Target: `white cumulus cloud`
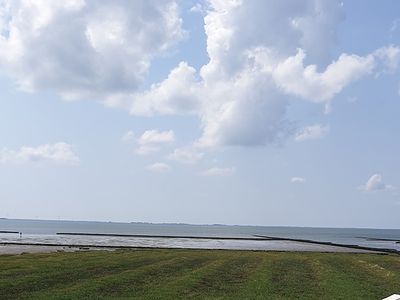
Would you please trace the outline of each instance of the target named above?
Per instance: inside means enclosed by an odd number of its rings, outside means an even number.
[[[171,169],[169,165],[164,163],[158,162],[156,163],[151,164],[147,166],[146,165],[146,169],[152,172],[160,173],[164,173],[170,171],[170,169]]]
[[[156,112],[163,114],[172,114],[193,113],[199,116],[203,133],[196,143],[197,146],[210,147],[222,145],[254,145],[273,144],[288,136],[292,129],[285,115],[289,96],[295,96],[313,102],[323,102],[329,108],[329,102],[348,85],[374,71],[376,54],[361,56],[350,54],[341,54],[337,60],[332,61],[329,55],[330,49],[335,43],[335,32],[337,24],[343,19],[342,4],[338,1],[299,1],[291,5],[267,1],[225,1],[211,0],[204,18],[209,62],[197,70],[182,61],[165,80],[155,84],[148,90],[130,98],[130,109],[132,113],[150,115]],[[187,87],[182,91],[180,83]]]
[[[181,62],[176,68],[172,70],[166,79],[160,83],[154,84],[145,92],[119,96],[118,95],[110,98],[108,103],[121,103],[125,106],[127,106],[131,114],[136,115],[141,115],[150,116],[160,114],[166,115],[171,114],[183,114],[194,113],[199,110],[200,101],[198,95],[199,92],[195,77],[196,75],[196,70],[185,62]]]
[[[203,13],[204,11],[204,9],[202,5],[203,4],[197,3],[191,7],[189,11],[191,12],[198,13]]]
[[[61,1],[45,0],[28,1],[22,0],[2,0],[0,7],[0,68],[10,74],[24,90],[42,89],[55,91],[67,99],[89,97],[103,98],[111,94],[135,91],[142,82],[154,57],[164,52],[185,36],[177,4],[170,0],[105,1],[87,0],[65,0]]]
[[[69,99],[88,98],[98,99],[112,107],[121,107],[136,116],[175,115],[189,114],[198,117],[202,131],[194,145],[206,147],[240,145],[245,146],[274,144],[289,136],[292,131],[286,112],[289,101],[296,99],[325,104],[327,114],[334,98],[350,84],[368,75],[381,72],[392,73],[399,68],[400,48],[394,45],[380,48],[364,56],[344,52],[332,58],[333,49],[337,41],[336,28],[344,18],[342,1],[310,0],[295,1],[233,0],[207,0],[192,10],[203,10],[208,62],[197,69],[184,61],[172,68],[167,77],[146,87],[142,85],[155,58],[164,54],[185,37],[178,2],[171,0],[104,1],[86,0],[67,0],[63,1],[45,0],[32,1],[20,0],[2,0],[0,7],[0,67],[3,72],[13,77],[22,88],[29,90],[52,90]],[[158,143],[142,143],[138,149],[139,154],[159,151]]]
[[[346,86],[365,75],[372,73],[374,66],[374,58],[371,54],[364,57],[354,55],[342,54],[337,60],[328,65],[324,72],[318,72],[316,65],[303,66],[305,55],[304,51],[300,49],[296,55],[288,58],[277,66],[273,74],[275,80],[280,87],[287,93],[297,95],[307,100],[318,102],[325,102],[330,100]]]
[[[161,131],[153,129],[154,130],[147,130],[142,134],[138,140],[139,145],[156,144],[170,143],[175,140],[175,136],[173,131],[172,130],[166,131]]]
[[[305,178],[301,177],[292,177],[290,181],[292,182],[290,183],[303,183],[307,180]]]
[[[175,135],[172,130],[164,131],[160,131],[156,129],[146,130],[137,140],[138,146],[135,153],[143,155],[154,153],[160,151],[161,147],[169,144],[173,143],[175,139]]]
[[[28,146],[24,146],[17,150],[13,150],[5,149],[0,150],[0,163],[6,164],[7,163],[12,163],[19,164],[33,162],[53,162],[63,164],[76,164],[80,162],[79,158],[75,152],[73,146],[69,144],[62,142],[57,142],[59,143],[41,145],[36,147]]]
[[[303,128],[295,134],[295,141],[300,142],[308,140],[317,139],[321,138],[329,132],[329,126],[324,126],[320,124],[317,124],[309,126]]]
[[[168,157],[169,159],[177,161],[181,163],[189,164],[193,164],[197,162],[203,158],[204,155],[205,154],[194,149],[188,148],[176,148]]]
[[[393,189],[393,186],[385,183],[384,182],[381,174],[375,174],[371,176],[365,184],[366,185],[361,186],[361,189],[367,192],[377,191],[381,190],[388,190]]]
[[[383,47],[375,51],[375,56],[379,59],[380,59],[384,66],[384,71],[389,72],[387,73],[392,73],[396,72],[399,68],[400,64],[400,47],[396,47],[392,45],[389,45],[391,46]]]
[[[208,169],[200,173],[200,175],[205,176],[232,176],[235,174],[236,170],[234,167],[224,168],[217,167],[213,167],[213,168]]]

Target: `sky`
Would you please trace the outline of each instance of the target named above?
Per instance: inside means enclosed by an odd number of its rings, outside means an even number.
[[[64,0],[0,0],[0,217],[135,222],[338,227],[400,228],[400,21],[400,2],[395,0],[376,1],[274,0],[206,0],[202,1],[144,0],[126,1]]]

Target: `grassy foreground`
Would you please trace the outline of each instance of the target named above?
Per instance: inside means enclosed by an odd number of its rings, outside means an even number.
[[[127,297],[141,299],[186,299],[190,298],[205,299],[379,299],[400,291],[400,256],[367,254],[266,252],[205,250],[175,250],[156,249],[150,250],[102,251],[42,254],[6,255],[0,256],[0,299],[24,298],[57,299],[93,299],[119,297]]]

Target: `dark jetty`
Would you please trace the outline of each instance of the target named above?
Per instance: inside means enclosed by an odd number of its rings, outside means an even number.
[[[17,231],[12,231],[0,230],[0,233],[5,233],[9,234],[7,233],[12,234],[17,234],[21,233]]]

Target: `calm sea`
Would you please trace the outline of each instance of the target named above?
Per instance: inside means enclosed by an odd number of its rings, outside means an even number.
[[[384,239],[400,241],[400,229],[371,229],[337,228],[284,227],[250,226],[206,225],[171,224],[129,223],[107,222],[73,221],[23,220],[11,219],[0,219],[0,231],[15,231],[22,232],[22,237],[18,234],[0,233],[0,242],[58,243],[63,244],[80,244],[153,247],[238,249],[292,250],[319,251],[341,251],[334,247],[319,245],[314,245],[285,241],[252,241],[230,240],[216,240],[175,239],[95,236],[71,236],[55,235],[58,232],[94,233],[117,234],[134,234],[155,235],[231,237],[254,237],[254,235],[263,235],[275,237],[291,238],[348,244],[380,248],[387,248],[400,250],[400,244],[393,241],[378,241],[369,239]]]

